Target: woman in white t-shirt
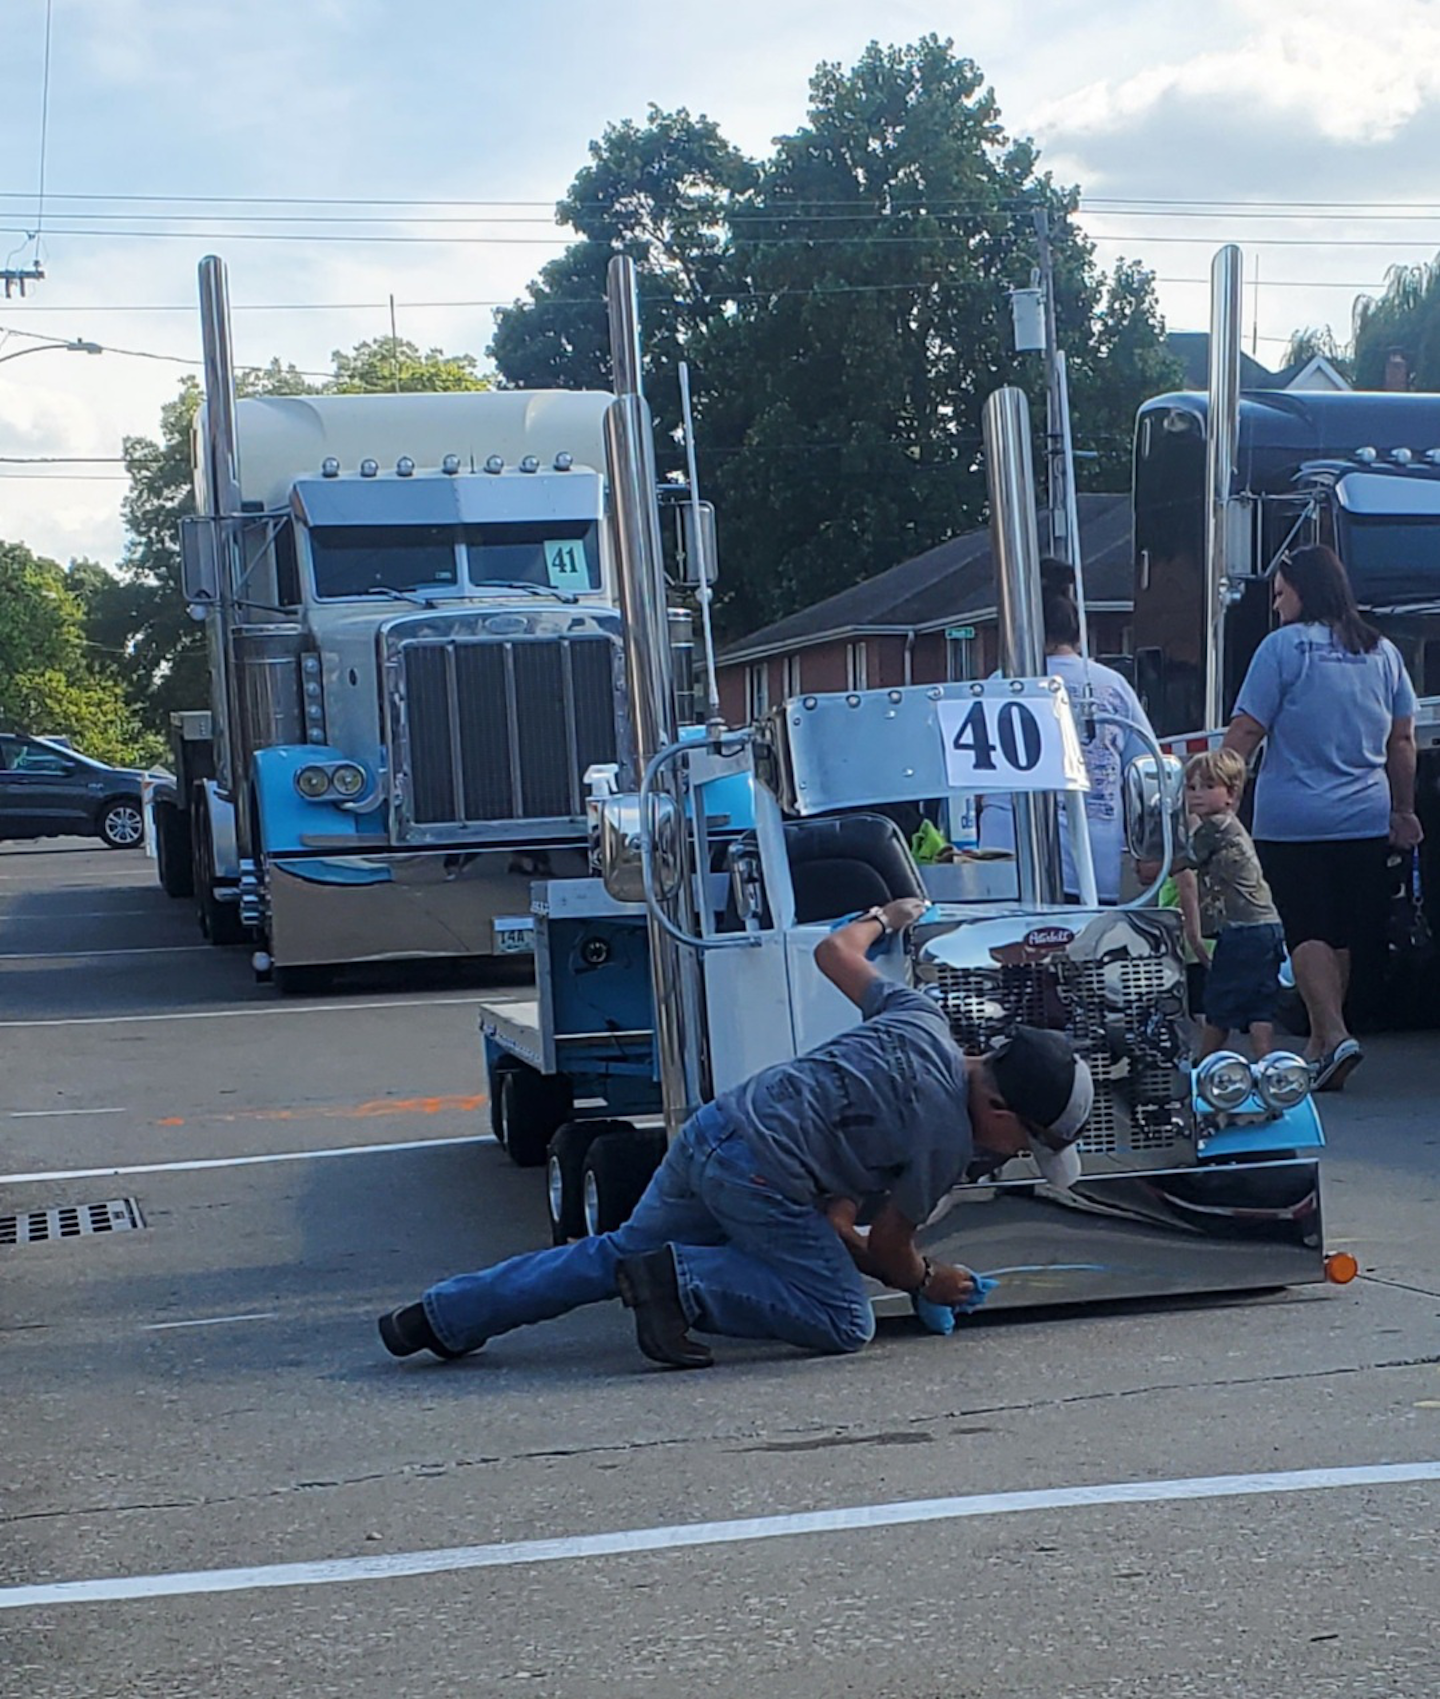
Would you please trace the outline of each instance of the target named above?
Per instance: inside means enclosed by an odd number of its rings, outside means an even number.
[[[1044,629],[1048,673],[1061,679],[1067,688],[1091,788],[1084,798],[1097,891],[1102,903],[1119,901],[1125,840],[1123,813],[1123,780],[1126,761],[1148,750],[1141,734],[1109,721],[1094,720],[1087,728],[1087,694],[1095,712],[1120,716],[1149,731],[1149,721],[1131,685],[1115,670],[1079,654],[1079,613],[1073,594],[1073,568],[1048,558],[1041,563]],[[985,797],[979,834],[981,849],[1014,850],[1014,812],[1009,796]],[[1078,896],[1078,884],[1064,811],[1059,812],[1059,827],[1065,889],[1068,896]]]

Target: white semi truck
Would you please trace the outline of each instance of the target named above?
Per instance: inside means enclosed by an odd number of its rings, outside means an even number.
[[[604,521],[610,494],[602,426],[610,395],[564,391],[234,398],[224,265],[212,257],[200,265],[206,396],[193,439],[198,517],[182,526],[184,593],[206,626],[212,691],[208,709],[175,717],[176,786],[154,797],[153,826],[162,881],[173,895],[194,894],[203,930],[216,943],[252,942],[257,971],[285,991],[313,987],[341,964],[398,958],[522,954],[531,949],[530,881],[586,871],[586,769],[613,765],[633,783],[616,575]]]

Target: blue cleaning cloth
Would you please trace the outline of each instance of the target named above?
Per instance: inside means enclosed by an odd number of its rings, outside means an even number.
[[[937,1304],[926,1299],[917,1293],[911,1295],[914,1312],[928,1330],[939,1335],[947,1336],[953,1333],[959,1316],[972,1314],[980,1308],[997,1285],[998,1281],[972,1270],[970,1274],[974,1283],[974,1293],[962,1304],[954,1307]]]

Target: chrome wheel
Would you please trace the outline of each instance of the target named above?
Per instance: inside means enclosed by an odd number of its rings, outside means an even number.
[[[122,801],[108,805],[101,817],[99,825],[100,835],[108,847],[119,849],[133,848],[142,842],[144,834],[143,818],[138,804],[128,801]]]

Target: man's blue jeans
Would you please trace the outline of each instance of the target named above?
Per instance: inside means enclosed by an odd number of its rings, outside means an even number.
[[[791,1201],[758,1172],[746,1140],[710,1105],[686,1122],[628,1221],[618,1231],[515,1257],[493,1267],[444,1281],[424,1293],[425,1314],[442,1344],[461,1352],[519,1326],[555,1317],[582,1305],[616,1297],[616,1262],[668,1245],[673,1247],[682,1303],[691,1325],[701,1331],[743,1338],[777,1339],[820,1352],[857,1351],[874,1336],[874,1316],[860,1277],[835,1230],[818,1207]]]

